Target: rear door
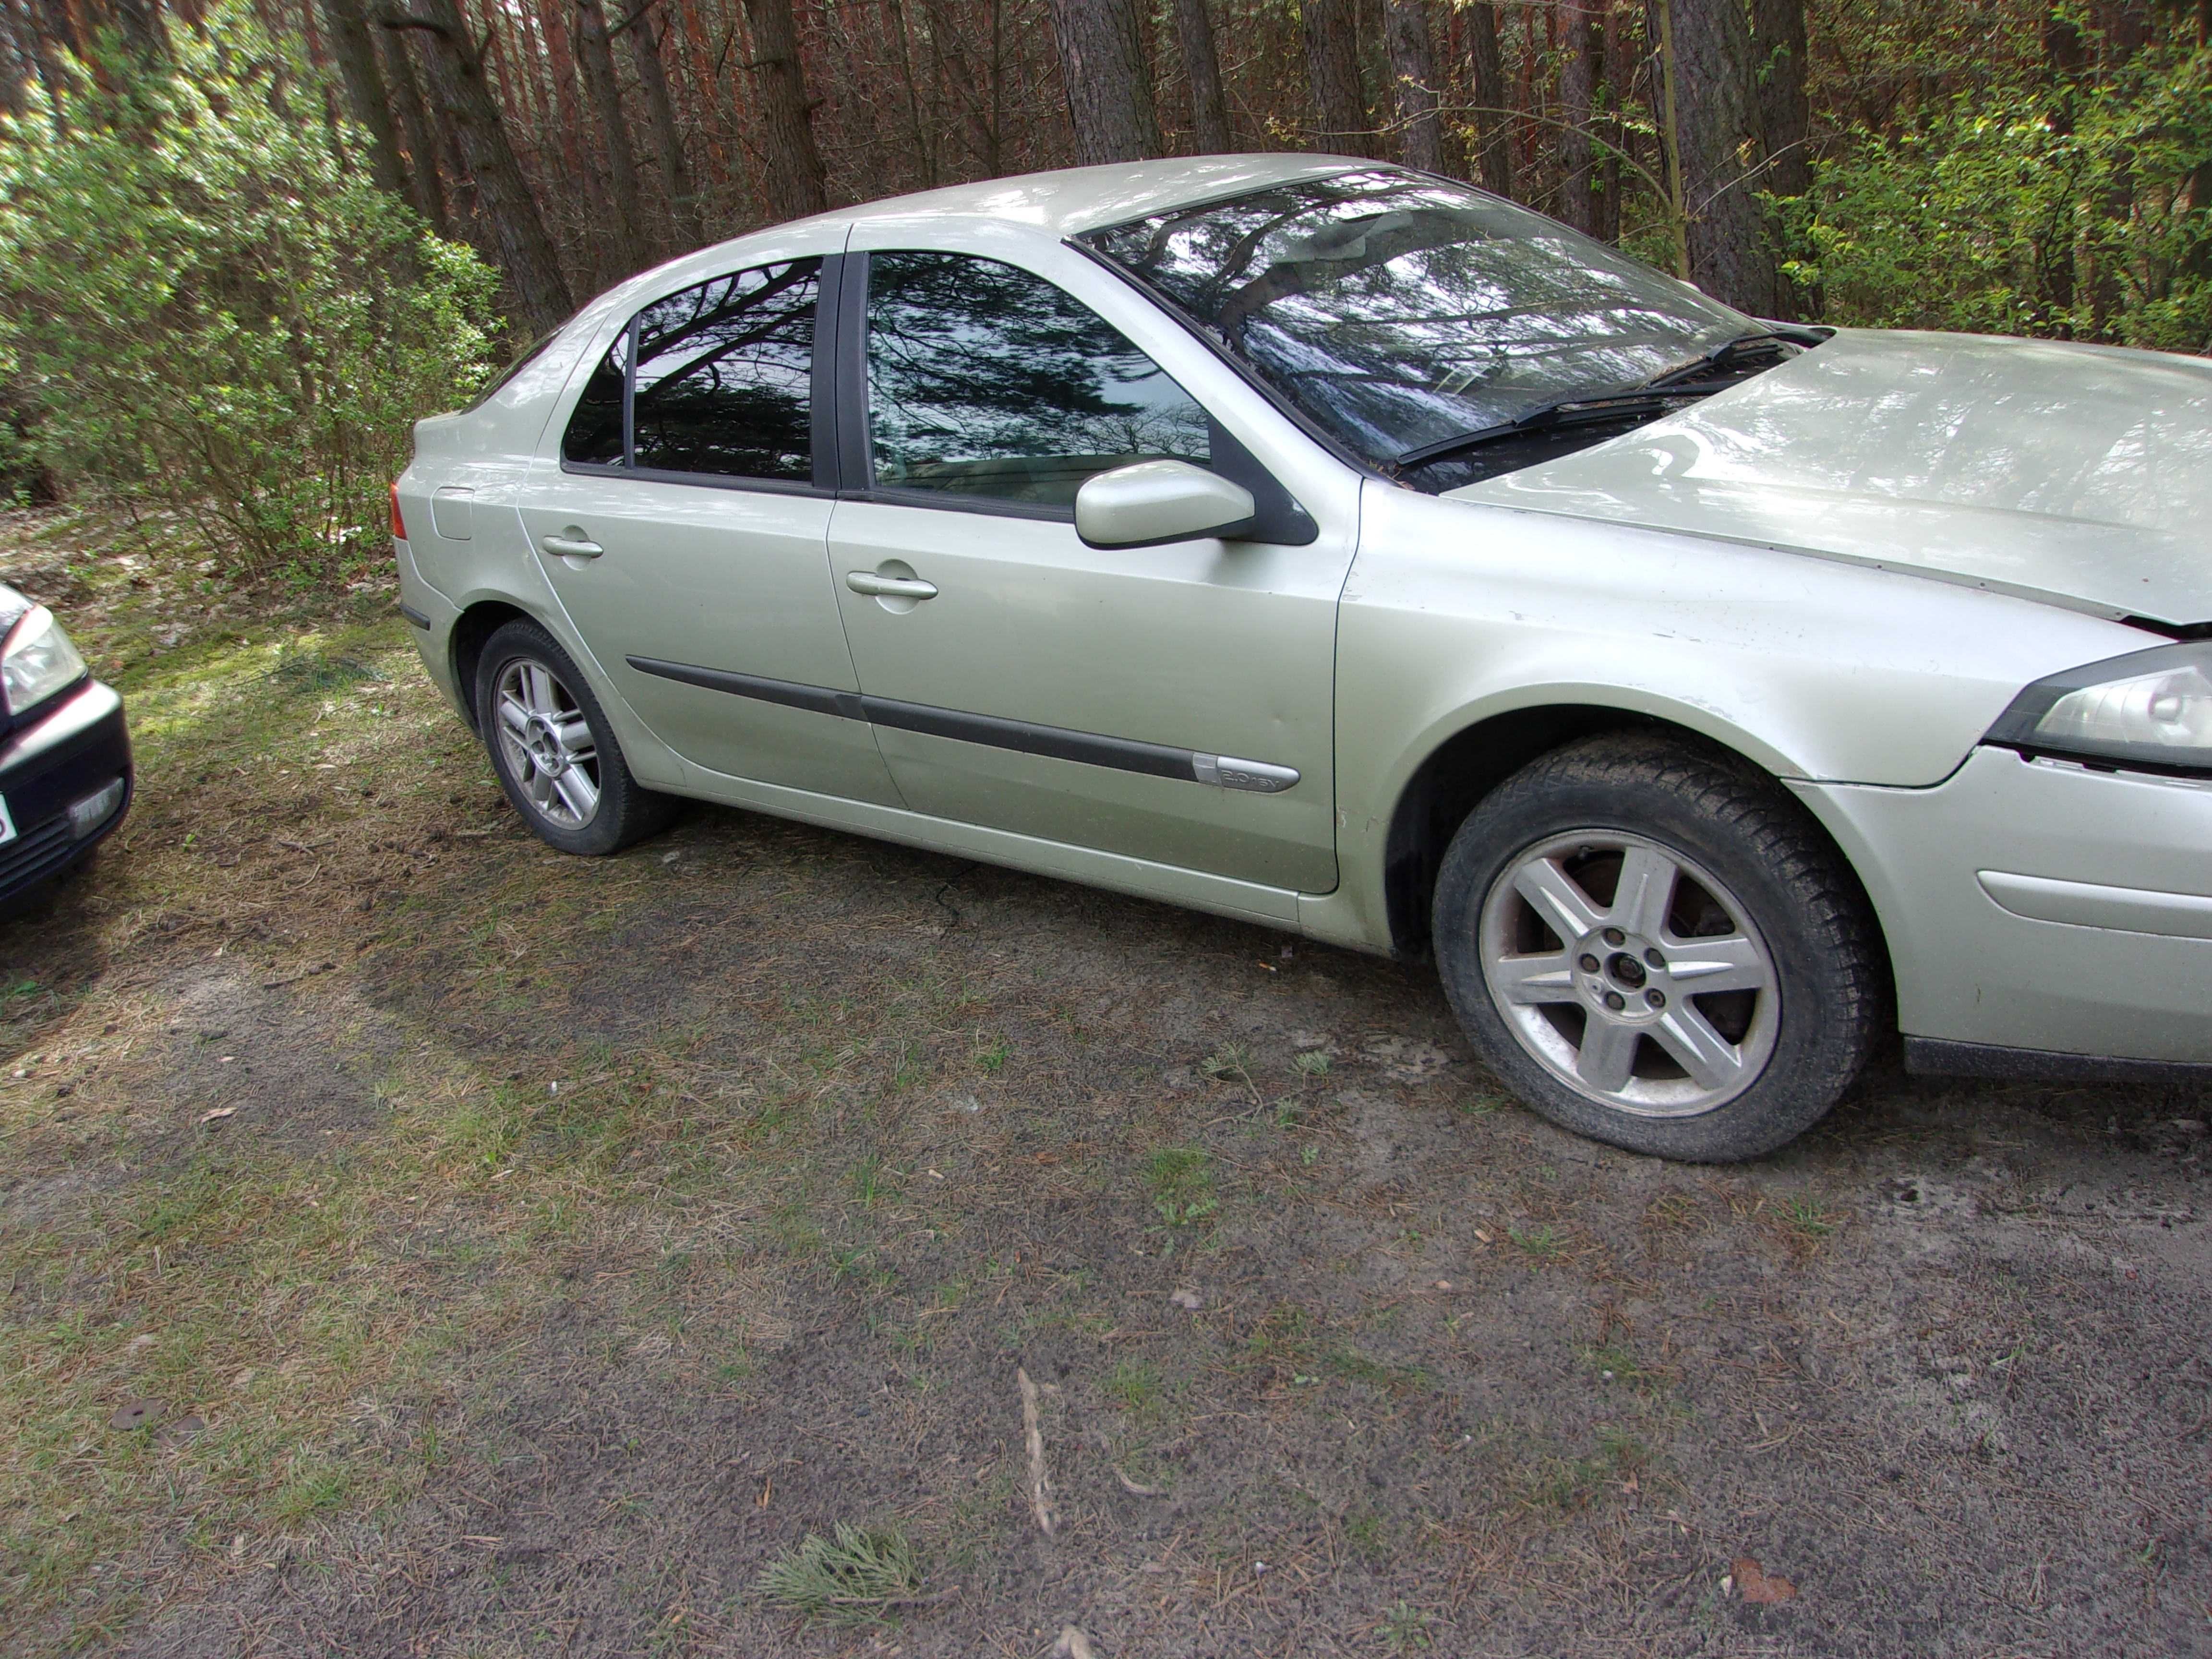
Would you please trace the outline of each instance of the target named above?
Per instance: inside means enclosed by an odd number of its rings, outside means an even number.
[[[826,541],[833,501],[827,438],[817,419],[817,320],[840,263],[834,258],[793,258],[751,267],[688,286],[642,308],[605,349],[570,412],[556,452],[539,456],[520,502],[524,527],[564,608],[614,687],[655,734],[690,763],[716,774],[892,805],[899,798],[867,726],[839,710],[859,690],[827,565]]]

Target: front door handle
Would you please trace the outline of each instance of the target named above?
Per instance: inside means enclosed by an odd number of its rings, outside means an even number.
[[[600,544],[589,539],[565,535],[548,535],[542,538],[541,545],[546,552],[564,557],[594,558],[601,556],[605,550]]]
[[[939,591],[934,585],[924,580],[886,575],[869,571],[850,571],[845,577],[847,586],[856,593],[882,598],[896,598],[920,601],[935,598]]]

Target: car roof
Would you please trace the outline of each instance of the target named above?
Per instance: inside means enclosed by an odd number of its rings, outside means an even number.
[[[628,277],[600,294],[573,316],[563,332],[592,335],[612,313],[628,313],[644,296],[713,276],[768,250],[812,244],[817,252],[859,225],[937,220],[1018,226],[1055,240],[1176,207],[1232,197],[1250,190],[1384,165],[1361,158],[1325,155],[1244,154],[1112,164],[1006,177],[896,197],[761,228],[705,246]]]
[[[849,224],[925,216],[975,217],[1016,222],[1062,238],[1184,205],[1291,181],[1316,178],[1377,164],[1352,157],[1309,155],[1243,154],[1103,165],[1000,178],[887,198],[834,211],[805,222]]]

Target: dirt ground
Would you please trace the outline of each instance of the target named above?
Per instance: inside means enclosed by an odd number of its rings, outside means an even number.
[[[228,592],[161,544],[52,515],[0,518],[0,571],[52,600],[131,703],[143,771],[130,825],[85,874],[0,930],[0,1393],[11,1450],[0,1480],[0,1620],[9,1651],[205,1655],[1046,1655],[1069,1624],[1101,1655],[2140,1655],[2212,1652],[2212,1284],[2201,1095],[1912,1080],[1886,1061],[1826,1125],[1779,1157],[1731,1170],[1669,1166],[1572,1139],[1515,1106],[1470,1057],[1428,972],[1049,881],[713,808],[614,860],[562,860],[524,834],[374,584],[337,602]],[[907,1604],[802,1617],[757,1587],[778,1553],[841,1522],[900,1530],[922,1573]],[[1018,1372],[1035,1382],[1052,1534],[1037,1524]]]

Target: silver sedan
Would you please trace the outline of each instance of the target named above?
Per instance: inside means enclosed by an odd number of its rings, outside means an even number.
[[[2196,1077],[2212,1044],[2212,364],[2154,354],[2007,339],[1834,331],[1756,320],[1523,209],[1439,179],[1346,159],[1250,155],[1066,172],[893,199],[744,236],[626,282],[539,344],[469,411],[424,421],[393,501],[401,599],[429,671],[478,732],[517,811],[555,848],[609,854],[663,825],[679,796],[713,800],[1200,908],[1359,950],[1432,959],[1474,1048],[1535,1109],[1585,1134],[1669,1158],[1738,1159],[1783,1145],[1827,1112],[1893,1026],[1916,1068],[2005,1075]]]

